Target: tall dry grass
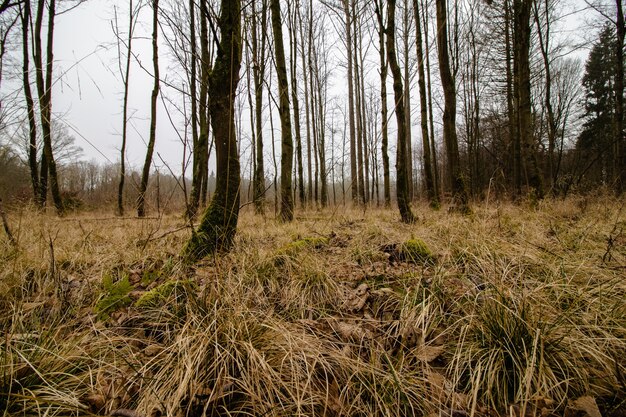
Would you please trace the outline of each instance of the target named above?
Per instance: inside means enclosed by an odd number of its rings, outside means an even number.
[[[459,216],[418,206],[419,222],[410,226],[400,224],[396,211],[375,209],[302,212],[294,223],[285,224],[243,212],[233,252],[208,259],[192,267],[180,263],[178,254],[190,233],[181,218],[121,219],[100,213],[80,214],[59,218],[25,209],[8,214],[19,246],[14,247],[3,236],[0,242],[0,327],[5,335],[0,342],[0,409],[4,415],[106,415],[132,412],[141,416],[261,415],[265,416],[564,415],[579,406],[581,397],[604,415],[623,415],[626,398],[626,217],[624,202],[602,196],[543,202],[537,207],[503,204],[477,205],[472,216]],[[398,252],[409,239],[425,242],[435,261],[399,256]]]

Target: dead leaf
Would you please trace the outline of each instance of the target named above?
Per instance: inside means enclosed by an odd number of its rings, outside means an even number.
[[[416,349],[414,353],[416,358],[421,361],[426,362],[431,362],[438,358],[444,351],[444,346],[429,346],[423,345]]]
[[[101,412],[104,408],[106,404],[106,398],[101,394],[97,393],[93,393],[85,397],[84,401],[88,404],[90,408],[93,412],[97,413]]]
[[[157,355],[162,349],[163,348],[159,345],[155,344],[150,344],[152,345],[148,345],[144,350],[144,354],[149,357],[151,357]]]
[[[564,417],[602,417],[600,411],[594,398],[590,396],[584,396],[569,402],[565,410]]]

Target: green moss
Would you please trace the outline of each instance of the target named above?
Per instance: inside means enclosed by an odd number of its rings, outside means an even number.
[[[329,239],[325,237],[308,237],[296,240],[287,244],[281,248],[276,252],[277,259],[280,258],[287,257],[291,258],[297,255],[304,250],[309,249],[321,249],[329,244]]]
[[[307,237],[300,239],[296,240],[284,246],[282,249],[288,252],[292,251],[294,252],[298,252],[304,249],[309,248],[316,249],[320,249],[324,247],[329,244],[329,239],[324,237]]]
[[[417,239],[410,239],[399,246],[399,258],[405,261],[422,264],[434,264],[436,259],[435,257],[424,241]]]
[[[172,296],[176,299],[184,297],[187,298],[188,292],[196,290],[196,284],[189,280],[172,280],[164,283],[143,294],[135,303],[136,308],[149,309],[163,306]]]
[[[124,274],[121,279],[116,280],[112,275],[108,274],[103,277],[102,284],[102,292],[100,298],[96,304],[95,309],[99,319],[107,319],[111,313],[115,311],[131,304],[131,300],[129,295],[133,288],[129,281],[128,276]]]

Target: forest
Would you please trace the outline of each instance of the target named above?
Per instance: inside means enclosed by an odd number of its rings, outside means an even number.
[[[0,329],[0,409],[4,416],[423,416],[616,417],[626,415],[626,139],[624,132],[624,18],[622,0],[282,0],[130,0],[99,3],[95,0],[0,0]],[[60,103],[90,89],[70,76],[86,62],[58,59],[74,47],[54,37],[85,9],[97,13],[107,7],[108,42],[93,46],[94,53],[114,53],[115,59],[87,77],[103,98],[116,100],[114,158],[106,154],[107,133],[92,136],[78,129]],[[91,147],[99,156],[86,161],[83,147]],[[105,83],[105,71],[115,79],[116,88]]]

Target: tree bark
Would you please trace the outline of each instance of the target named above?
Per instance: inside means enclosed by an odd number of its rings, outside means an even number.
[[[626,30],[622,2],[622,0],[616,0],[617,15],[616,24],[617,41],[616,50],[616,65],[617,67],[615,81],[615,94],[616,98],[615,113],[616,126],[615,131],[617,148],[616,157],[617,162],[616,166],[618,173],[616,180],[616,192],[620,195],[626,190],[626,138],[624,134],[624,42]]]
[[[430,46],[428,31],[428,17],[427,6],[420,0],[421,11],[423,11],[422,16],[422,22],[424,26],[426,65],[427,86],[428,92],[428,115],[430,131],[429,130],[432,156],[433,176],[435,188],[435,191],[438,201],[441,197],[441,185],[438,160],[437,155],[437,148],[435,140],[434,118],[433,114],[432,91],[430,60]]]
[[[308,80],[308,74],[307,67],[305,63],[305,39],[303,21],[299,6],[296,9],[298,20],[298,26],[300,33],[301,46],[302,52],[300,56],[303,73],[305,115],[307,148],[307,172],[308,176],[307,193],[307,197],[310,204],[313,199],[313,183],[312,168],[311,133],[311,123]]]
[[[352,41],[351,4],[354,0],[342,0],[345,18],[345,23],[347,55],[348,100],[349,125],[350,137],[350,171],[351,177],[350,188],[353,204],[358,205],[359,190],[357,168],[356,133],[354,107],[354,87],[353,62]]]
[[[407,136],[406,140],[407,150],[407,167],[409,178],[409,196],[412,201],[415,197],[414,189],[413,166],[413,162],[411,116],[411,96],[409,62],[410,57],[409,54],[409,4],[408,0],[404,0],[403,17],[403,30],[404,64],[404,76],[405,102],[406,128]]]
[[[216,60],[209,77],[209,87],[212,93],[209,97],[209,110],[211,123],[215,137],[215,144],[217,164],[217,172],[216,177],[217,187],[212,199],[203,216],[200,224],[183,251],[184,258],[190,262],[196,261],[210,254],[231,249],[238,221],[240,197],[240,168],[234,121],[235,110],[234,106],[241,63],[241,7],[240,0],[221,0],[221,16],[218,21],[221,34]]]
[[[356,10],[356,3],[352,3],[351,19],[353,27],[353,46],[352,50],[353,54],[353,62],[355,89],[355,108],[356,130],[357,174],[357,186],[359,203],[363,204],[367,204],[366,193],[366,189],[364,171],[364,164],[363,151],[365,139],[364,131],[363,106],[364,99],[362,95],[363,74],[361,70],[358,55],[358,34]]]
[[[302,207],[306,206],[306,197],[304,185],[304,178],[301,131],[299,103],[297,85],[297,58],[298,54],[296,30],[296,11],[292,14],[290,10],[289,17],[290,20],[289,33],[290,44],[292,48],[291,57],[291,93],[293,102],[295,130],[296,146],[297,173],[300,181],[297,183],[299,200]],[[296,1],[296,8],[300,7],[299,1]]]
[[[414,17],[416,24],[416,46],[418,70],[418,81],[420,101],[420,122],[423,148],[423,159],[426,187],[427,194],[431,207],[435,208],[439,208],[439,199],[436,191],[433,173],[429,140],[427,109],[426,84],[425,77],[424,62],[421,27],[421,21],[418,0],[413,0],[414,13]]]
[[[147,189],[150,171],[153,155],[156,136],[157,102],[159,91],[159,76],[158,53],[158,20],[159,0],[152,0],[153,20],[152,44],[153,76],[153,88],[151,96],[151,114],[148,146],[142,172],[137,208],[137,213],[138,217],[145,217],[145,196]]]
[[[387,57],[393,77],[393,85],[395,101],[395,111],[398,128],[397,139],[397,151],[396,155],[397,199],[398,206],[402,222],[407,223],[413,223],[416,219],[410,208],[409,181],[406,162],[407,158],[406,135],[406,120],[404,102],[405,95],[402,84],[402,77],[401,70],[398,64],[395,46],[395,14],[396,0],[388,0],[388,22],[386,32]]]
[[[39,177],[37,161],[37,129],[35,115],[34,102],[31,89],[30,81],[29,56],[30,58],[29,47],[29,37],[28,33],[31,13],[30,0],[25,0],[23,10],[21,15],[22,29],[23,65],[23,83],[27,109],[29,128],[29,148],[28,155],[29,167],[35,203],[38,207],[43,207],[41,199]]]
[[[279,113],[281,122],[281,198],[280,219],[284,222],[289,222],[293,220],[294,213],[292,191],[293,145],[291,123],[289,97],[289,90],[283,41],[282,30],[280,4],[280,0],[270,0],[270,8],[272,19],[272,26],[274,38],[274,46],[278,81],[279,99]]]
[[[207,23],[208,15],[208,9],[207,0],[199,0],[200,10],[200,46],[201,50],[200,63],[201,67],[200,84],[200,94],[197,107],[199,127],[200,129],[194,148],[193,163],[192,189],[191,194],[190,213],[191,217],[195,217],[201,200],[207,188],[208,153],[209,131],[209,118],[208,109],[209,91],[208,87],[209,81],[210,63],[209,50],[208,46],[209,42],[208,27]]]
[[[39,0],[35,29],[35,60],[37,79],[37,83],[43,140],[43,156],[41,165],[40,186],[40,203],[45,206],[48,191],[47,182],[49,178],[54,205],[60,215],[63,211],[63,203],[60,194],[55,160],[53,153],[51,131],[51,106],[53,59],[53,44],[54,22],[56,11],[56,0],[50,0],[48,7],[48,22],[46,46],[46,60],[45,77],[44,72],[42,56],[41,33],[45,0]]]
[[[517,102],[518,129],[522,150],[522,159],[526,183],[535,194],[535,198],[542,199],[544,194],[542,180],[539,169],[536,146],[532,128],[530,68],[530,39],[531,35],[530,22],[530,16],[532,0],[513,0],[514,24],[514,49],[516,61],[514,68],[514,85],[517,92],[518,104]]]
[[[376,7],[376,13],[378,21],[379,39],[380,68],[381,88],[381,127],[382,131],[381,148],[383,167],[383,182],[385,206],[390,208],[391,202],[390,179],[390,174],[388,150],[388,126],[387,89],[386,85],[388,72],[388,68],[385,49],[385,28],[382,14],[383,10],[383,0],[378,0]]]
[[[120,152],[120,178],[118,186],[117,205],[117,213],[120,217],[124,215],[124,208],[123,197],[125,182],[126,171],[125,162],[127,139],[128,113],[129,81],[131,58],[132,44],[134,28],[134,13],[133,0],[129,0],[129,23],[128,27],[127,52],[123,77],[124,89],[123,103],[122,138],[122,142]]]
[[[513,48],[511,36],[511,8],[509,0],[504,0],[505,43],[506,77],[506,87],[507,107],[508,127],[511,162],[510,167],[511,167],[512,181],[515,194],[518,198],[521,194],[521,151],[520,138],[517,126],[517,114],[515,108],[518,101],[516,88],[514,90],[514,75],[516,62],[513,58]]]
[[[258,214],[263,214],[265,209],[265,174],[263,152],[263,126],[262,122],[263,102],[263,79],[265,75],[265,54],[267,34],[267,4],[265,0],[261,0],[261,5],[260,46],[258,36],[259,30],[257,21],[255,5],[257,1],[253,1],[252,28],[253,68],[253,73],[255,93],[255,111],[256,147],[256,168],[254,173],[253,188],[255,211]]]
[[[198,107],[197,84],[197,54],[196,25],[195,0],[189,0],[190,28],[190,90],[191,112],[192,140],[194,152],[197,148],[199,139],[198,124]],[[194,181],[196,181],[196,162],[194,157],[192,164],[192,198],[188,205],[186,214],[188,219],[192,219],[196,216],[197,208],[197,201],[194,206],[193,189]]]
[[[456,129],[456,89],[455,82],[450,67],[450,62],[448,50],[447,5],[445,0],[436,0],[437,28],[437,44],[440,73],[444,94],[443,130],[444,142],[446,147],[447,159],[448,175],[452,188],[453,198],[457,208],[461,213],[469,213],[468,196],[466,186],[461,170]]]

